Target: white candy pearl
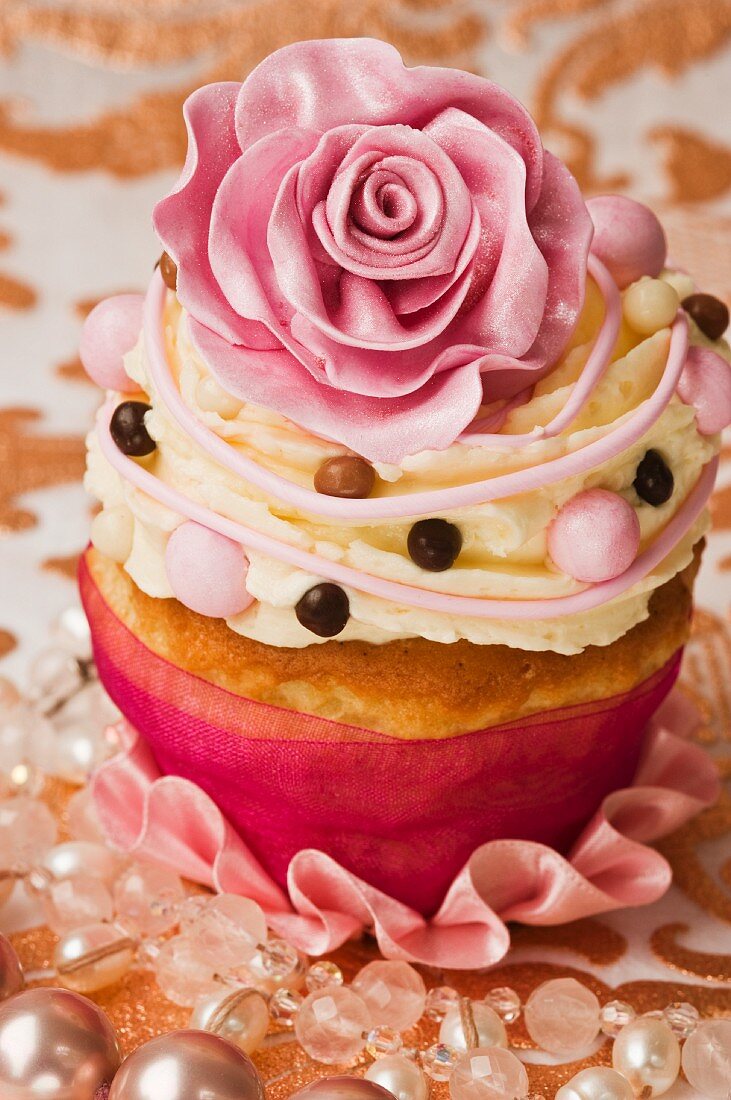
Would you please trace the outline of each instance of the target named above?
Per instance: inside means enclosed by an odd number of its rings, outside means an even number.
[[[596,1066],[584,1070],[575,1075],[568,1083],[559,1089],[555,1096],[555,1100],[634,1100],[634,1092],[628,1080],[615,1070],[608,1067]]]
[[[678,1041],[669,1026],[662,1020],[643,1016],[625,1027],[615,1041],[613,1049],[613,1064],[615,1069],[627,1078],[637,1095],[659,1096],[668,1091],[677,1079],[680,1067],[680,1049]]]
[[[103,555],[118,563],[124,563],[131,553],[134,527],[134,521],[130,509],[125,505],[119,505],[103,509],[94,519],[91,526],[91,540],[95,548]]]
[[[672,324],[679,307],[679,298],[676,290],[663,280],[645,277],[631,285],[626,291],[623,297],[623,308],[624,318],[632,329],[639,334],[648,336]]]
[[[503,1022],[494,1010],[481,1002],[473,1002],[471,1006],[477,1034],[477,1047],[497,1047],[508,1048],[507,1033]],[[448,1011],[441,1024],[439,1034],[439,1042],[460,1051],[467,1050],[460,1009],[456,1006]]]
[[[243,403],[228,393],[211,377],[207,377],[200,380],[197,384],[195,393],[196,401],[201,409],[208,412],[214,412],[224,419],[233,419],[240,411]]]
[[[427,1100],[429,1093],[429,1086],[425,1075],[419,1065],[402,1055],[397,1054],[380,1058],[367,1068],[365,1075],[365,1079],[380,1085],[395,1096],[397,1100]]]

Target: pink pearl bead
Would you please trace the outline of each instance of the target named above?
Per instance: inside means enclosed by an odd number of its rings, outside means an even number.
[[[18,797],[0,802],[0,869],[25,868],[39,862],[56,841],[57,825],[54,816],[44,803],[23,797]]]
[[[599,582],[611,579],[623,573],[636,558],[640,543],[640,523],[633,507],[616,493],[601,489],[592,489],[577,494],[564,505],[548,530],[547,543],[550,557],[560,570],[579,581]]]
[[[122,294],[105,299],[92,310],[86,319],[82,331],[79,350],[82,363],[89,377],[102,388],[127,393],[135,392],[140,388],[125,372],[123,358],[136,344],[142,327],[144,299],[141,294]]]
[[[365,1036],[371,1025],[370,1013],[362,999],[350,988],[339,986],[332,986],[311,994],[304,1000],[295,1023],[296,1036],[306,1053],[315,1060],[327,1064],[338,1064],[347,1063],[363,1050],[365,1045]]]
[[[731,367],[720,355],[708,348],[691,347],[677,386],[678,395],[685,404],[695,408],[697,429],[701,435],[709,436],[721,431],[731,423]]]
[[[453,1069],[449,1081],[449,1089],[452,1100],[520,1100],[528,1095],[529,1079],[524,1066],[514,1054],[502,1048],[492,1047],[478,1047],[460,1056]]]
[[[393,1100],[393,1093],[375,1082],[353,1076],[344,1075],[323,1078],[314,1082],[292,1096],[290,1100]]]
[[[114,900],[117,917],[128,931],[138,936],[160,936],[175,926],[178,920],[177,907],[185,895],[181,880],[177,874],[160,865],[149,863],[135,863],[122,873],[114,888]]]
[[[227,618],[240,613],[255,601],[246,588],[248,560],[241,546],[237,543],[190,520],[182,524],[171,534],[166,550],[165,561],[168,578],[176,598],[187,607],[203,615],[218,618]]]
[[[552,980],[542,983],[530,996],[525,1006],[524,1017],[528,1033],[539,1048],[558,1055],[570,1055],[583,1050],[595,1040],[600,1030],[600,1007],[598,999],[589,989],[573,978]]]
[[[377,960],[366,965],[358,974],[351,986],[367,1006],[374,1024],[390,1027],[399,1032],[405,1031],[419,1020],[425,1010],[426,990],[423,980],[416,970],[406,962]]]
[[[256,952],[258,945],[266,941],[267,935],[266,919],[259,905],[248,899],[231,894],[222,894],[210,900],[190,926],[189,934],[196,944],[200,958],[223,972],[246,963]]]
[[[661,272],[665,264],[667,253],[667,243],[663,229],[655,214],[647,206],[619,194],[594,197],[586,202],[587,208],[594,224],[594,234],[591,251],[608,269],[620,288],[624,288],[645,275],[656,276]]]

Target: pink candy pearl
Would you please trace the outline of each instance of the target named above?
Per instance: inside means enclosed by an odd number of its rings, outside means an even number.
[[[168,542],[165,559],[167,575],[176,598],[187,607],[203,615],[219,618],[226,618],[240,613],[255,601],[245,588],[249,562],[241,545],[197,523],[185,522],[174,531]]]
[[[644,275],[655,276],[661,272],[665,264],[667,253],[667,243],[663,229],[655,214],[647,207],[627,197],[616,195],[605,195],[588,200],[586,204],[595,227],[591,251],[608,269],[620,288],[624,288]]]
[[[601,489],[592,489],[578,494],[565,504],[548,530],[548,550],[553,561],[560,570],[577,580],[594,583],[612,579],[625,571],[632,563],[637,555],[640,541],[640,526],[636,512],[624,499],[615,493]]]
[[[128,393],[135,392],[140,388],[125,372],[123,358],[136,344],[142,327],[144,298],[139,294],[123,294],[104,299],[90,312],[83,326],[79,348],[81,361],[89,377],[102,388]]]
[[[699,347],[691,347],[677,386],[678,395],[684,403],[695,408],[697,428],[702,435],[712,435],[722,430],[731,423],[731,366],[719,355],[710,349]]]

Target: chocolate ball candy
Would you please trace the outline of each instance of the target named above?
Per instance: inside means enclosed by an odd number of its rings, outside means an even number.
[[[141,457],[152,453],[156,448],[156,444],[149,434],[144,422],[145,415],[151,409],[151,405],[138,401],[125,401],[115,409],[110,421],[110,433],[116,445],[123,454],[135,457]]]
[[[160,258],[159,263],[160,272],[167,288],[173,291],[177,289],[177,266],[174,261],[167,252],[163,252]]]
[[[373,490],[376,476],[373,467],[364,459],[355,455],[344,455],[330,458],[323,462],[315,474],[314,483],[317,492],[324,495],[352,499],[367,498]]]
[[[454,563],[459,555],[462,545],[462,536],[460,530],[454,525],[440,518],[432,518],[416,522],[409,532],[407,544],[409,554],[416,565],[425,570],[439,572],[449,569]]]
[[[714,296],[706,293],[695,293],[682,300],[682,306],[695,322],[699,329],[711,340],[717,340],[722,337],[729,325],[729,310],[725,303]]]
[[[298,621],[309,631],[321,637],[335,637],[345,628],[349,618],[349,600],[343,589],[332,583],[325,582],[316,585],[307,591],[297,603],[295,610]]]
[[[672,495],[674,488],[674,477],[669,467],[660,453],[653,449],[649,449],[638,465],[634,482],[634,488],[641,499],[654,507],[658,507],[668,501]]]

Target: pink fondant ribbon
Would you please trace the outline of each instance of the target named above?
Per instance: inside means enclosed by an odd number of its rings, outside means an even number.
[[[675,694],[644,727],[674,681],[678,660],[627,695],[447,740],[407,742],[239,698],[168,663],[144,647],[111,613],[83,565],[80,578],[101,677],[114,700],[146,736],[124,723],[122,752],[99,769],[92,783],[97,807],[110,840],[129,853],[147,855],[216,890],[245,894],[262,904],[272,928],[311,955],[326,953],[363,929],[373,930],[384,955],[439,966],[473,969],[497,963],[509,947],[508,921],[547,925],[657,900],[671,883],[669,864],[646,844],[672,831],[717,798],[718,778],[709,756],[685,739],[697,721],[692,708]]]

